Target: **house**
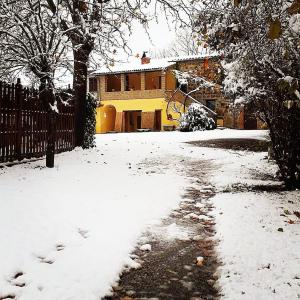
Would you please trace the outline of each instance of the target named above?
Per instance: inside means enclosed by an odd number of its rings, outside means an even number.
[[[112,131],[121,132],[131,132],[146,129],[157,131],[175,129],[178,125],[178,120],[181,114],[189,103],[195,102],[202,103],[204,107],[211,116],[218,120],[218,125],[224,125],[224,112],[229,102],[224,98],[218,85],[212,89],[203,88],[191,93],[195,89],[196,84],[191,82],[178,88],[178,82],[173,71],[176,70],[192,73],[210,80],[216,80],[220,72],[217,55],[198,55],[182,57],[155,59],[151,59],[144,54],[141,58],[132,63],[121,64],[97,70],[90,74],[89,83],[89,90],[97,95],[99,102],[99,106],[97,109],[97,118],[96,133],[104,133]]]
[[[234,106],[231,106],[227,109],[226,110],[224,114],[224,124],[226,124],[226,127],[230,128],[239,129],[251,130],[260,129],[266,129],[267,125],[262,119],[257,116],[257,107],[252,103],[250,104],[242,104]]]

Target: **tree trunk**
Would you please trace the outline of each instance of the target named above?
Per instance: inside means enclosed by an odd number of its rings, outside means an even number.
[[[47,112],[48,125],[47,126],[47,136],[46,159],[46,167],[51,168],[55,167],[54,166],[55,144],[56,116],[56,112],[52,109],[50,105],[53,105],[55,100],[54,90],[53,89],[53,85],[51,81],[51,79],[43,78],[40,81],[40,98],[41,98],[43,102],[43,106],[46,108]]]
[[[55,145],[55,140],[56,140],[55,136],[56,130],[56,112],[52,110],[49,106],[48,115],[48,136],[47,140],[46,159],[46,167],[51,168],[55,167],[54,166]],[[52,106],[54,103],[54,98],[55,96],[52,89],[50,89],[47,91],[49,102]]]
[[[89,57],[90,51],[86,50],[82,47],[78,50],[73,50],[74,60],[74,72],[73,83],[75,102],[75,146],[82,146],[84,139],[85,124],[86,114],[86,105],[87,83],[87,68]]]

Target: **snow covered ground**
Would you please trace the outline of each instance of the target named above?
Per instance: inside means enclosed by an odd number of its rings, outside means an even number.
[[[178,206],[185,189],[192,184],[184,174],[184,161],[178,158],[211,160],[216,168],[211,180],[219,192],[214,200],[219,242],[218,253],[224,264],[220,269],[220,284],[225,299],[300,299],[300,224],[293,212],[300,210],[299,192],[286,193],[230,193],[233,184],[252,184],[269,183],[265,179],[252,177],[254,172],[273,172],[275,168],[264,159],[266,153],[258,153],[197,147],[183,142],[219,138],[265,138],[267,132],[257,131],[216,130],[204,132],[184,133],[176,132],[117,134],[97,135],[97,148],[85,152],[79,149],[56,156],[56,166],[53,170],[44,168],[44,161],[38,161],[0,170],[0,299],[10,295],[21,300],[36,300],[99,299],[107,293],[124,265],[139,267],[129,256],[136,245],[141,234],[150,224],[154,224]],[[154,167],[151,162],[161,162]],[[277,230],[282,227],[283,232]]]
[[[293,193],[267,194],[263,193],[257,194],[250,193],[236,194],[222,194],[215,197],[218,237],[221,241],[218,249],[224,265],[220,268],[221,278],[218,283],[223,288],[224,299],[245,299],[249,300],[258,299],[300,299],[300,227],[299,220],[292,211],[299,211],[299,192]],[[294,220],[297,224],[289,224],[288,220]],[[287,209],[292,215],[284,215]],[[277,230],[281,228],[283,232]]]

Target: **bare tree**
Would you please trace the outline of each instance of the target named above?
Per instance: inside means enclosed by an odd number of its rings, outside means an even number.
[[[212,117],[216,117],[216,113],[207,107],[194,97],[197,92],[203,89],[207,90],[211,90],[215,88],[216,82],[211,81],[207,79],[202,76],[198,76],[193,70],[188,71],[184,71],[174,70],[173,72],[177,80],[178,84],[177,88],[172,91],[167,93],[166,96],[168,103],[166,109],[166,113],[169,119],[181,121],[183,117],[186,112],[186,108],[193,104],[199,107],[204,111]],[[184,92],[182,90],[183,86],[187,86],[192,84],[193,88],[188,91]],[[178,117],[172,117],[174,112]]]
[[[74,58],[74,85],[76,105],[76,145],[83,145],[84,126],[86,99],[87,72],[90,56],[93,51],[97,51],[100,56],[108,61],[113,61],[113,55],[117,48],[121,48],[125,51],[129,51],[126,38],[132,30],[131,26],[134,20],[139,21],[146,29],[149,21],[154,18],[158,11],[165,11],[166,15],[171,14],[178,23],[183,21],[182,15],[190,16],[190,2],[183,0],[160,0],[150,1],[128,0],[47,0],[48,6],[54,16],[58,19],[62,34],[68,37],[72,45],[72,49]],[[149,12],[150,7],[153,12],[150,16]]]
[[[191,27],[184,27],[183,29],[179,29],[176,35],[176,39],[167,47],[163,49],[156,50],[152,50],[150,55],[157,58],[174,57],[181,56],[198,55],[207,51],[203,46],[198,38],[198,36]]]
[[[51,88],[55,87],[53,83],[55,70],[58,68],[66,65],[65,55],[66,53],[66,46],[61,37],[57,22],[53,16],[49,14],[49,10],[44,7],[46,1],[29,0],[13,1],[3,0],[0,4],[0,36],[1,40],[0,45],[0,78],[15,76],[21,72],[33,74],[39,80],[41,85],[48,84]]]
[[[48,140],[47,147],[46,164],[49,168],[54,166],[54,159],[55,143],[54,139],[55,113],[57,111],[54,82],[54,74],[57,68],[64,66],[65,62],[66,47],[62,39],[56,19],[45,6],[46,1],[28,0],[15,1],[9,0],[3,0],[0,4],[0,78],[6,78],[16,76],[21,72],[32,74],[38,79],[40,88],[40,98],[48,111],[49,117]]]

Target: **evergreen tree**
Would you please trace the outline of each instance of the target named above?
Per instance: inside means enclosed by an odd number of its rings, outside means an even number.
[[[97,100],[92,94],[88,93],[87,95],[86,104],[86,118],[85,122],[84,139],[83,146],[81,146],[85,149],[91,148],[96,146],[95,141],[95,136],[96,118],[96,114]]]

